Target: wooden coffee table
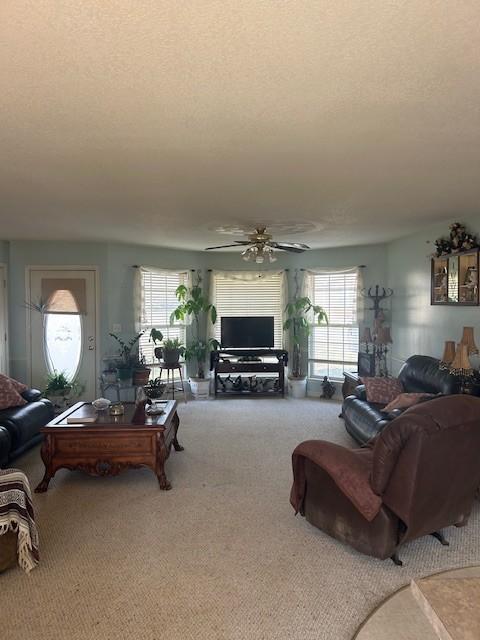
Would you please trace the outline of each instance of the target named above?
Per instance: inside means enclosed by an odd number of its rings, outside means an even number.
[[[41,429],[45,439],[41,449],[41,456],[45,466],[45,475],[35,491],[40,492],[47,491],[49,483],[58,469],[82,470],[92,475],[99,476],[117,475],[125,469],[145,467],[151,468],[157,476],[161,490],[172,489],[165,473],[165,461],[169,456],[172,445],[176,451],[182,451],[183,447],[178,443],[177,434],[179,423],[176,401],[170,400],[163,403],[164,413],[154,417],[142,416],[140,425],[132,422],[135,412],[135,404],[124,402],[125,412],[123,416],[111,416],[108,411],[97,412],[90,403],[80,402],[72,406]],[[95,417],[95,423],[68,424],[68,418],[81,419]]]

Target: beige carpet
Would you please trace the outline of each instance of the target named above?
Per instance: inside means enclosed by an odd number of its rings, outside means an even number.
[[[0,636],[6,640],[82,639],[111,640],[138,638],[144,640],[262,639],[347,640],[375,605],[409,580],[445,569],[480,563],[480,503],[476,506],[469,525],[463,529],[449,528],[445,532],[452,546],[444,547],[429,537],[407,545],[402,552],[404,568],[363,556],[334,541],[293,513],[288,500],[291,480],[290,455],[295,445],[306,438],[323,438],[346,444],[351,443],[338,416],[339,404],[316,400],[242,399],[192,403],[180,407],[180,440],[186,451],[172,454],[166,470],[174,489],[160,493],[155,476],[150,471],[130,471],[116,478],[92,478],[78,472],[59,471],[46,494],[34,496],[41,536],[42,565],[28,576],[16,569],[0,576]],[[37,448],[16,463],[27,472],[33,487],[42,477],[42,466]]]

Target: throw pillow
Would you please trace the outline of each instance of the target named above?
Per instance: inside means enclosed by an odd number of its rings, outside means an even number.
[[[28,386],[27,385],[16,380],[12,378],[9,378],[12,384],[16,391],[20,394],[27,390]]]
[[[403,392],[403,387],[401,382],[397,378],[383,377],[363,377],[363,383],[366,389],[367,401],[369,402],[386,405],[396,398],[399,394]]]
[[[12,407],[22,406],[28,403],[18,392],[13,385],[11,380],[6,376],[0,373],[0,410],[5,409]]]
[[[395,409],[405,409],[415,405],[421,402],[435,397],[435,394],[427,393],[400,393],[398,396],[383,408],[383,412],[389,412]]]

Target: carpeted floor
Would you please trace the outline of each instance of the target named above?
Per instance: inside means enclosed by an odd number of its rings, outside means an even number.
[[[333,540],[294,514],[288,502],[291,479],[290,454],[296,444],[304,439],[321,438],[352,445],[338,416],[339,404],[317,400],[239,399],[181,404],[179,439],[186,451],[172,454],[166,470],[174,489],[160,493],[155,476],[148,470],[130,471],[116,478],[92,478],[79,472],[60,471],[52,481],[48,493],[34,497],[41,538],[42,564],[28,576],[15,569],[0,576],[1,638],[40,640],[121,640],[129,638],[147,640],[291,640],[347,640],[375,605],[410,579],[447,569],[480,563],[480,502],[476,506],[467,528],[445,530],[451,547],[444,547],[429,537],[403,547],[404,568],[360,555]],[[33,488],[42,477],[42,466],[37,448],[16,463],[27,472]]]

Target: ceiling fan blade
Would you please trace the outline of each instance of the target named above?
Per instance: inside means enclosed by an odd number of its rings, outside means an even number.
[[[205,250],[211,250],[223,248],[234,247],[238,247],[238,244],[229,244],[227,245],[223,245],[219,246],[209,247],[205,248]]]
[[[253,243],[249,240],[245,240],[241,241],[240,240],[236,240],[234,241],[238,244],[236,245],[249,245]]]
[[[269,242],[270,246],[277,249],[298,253],[301,253],[311,248],[307,245],[298,243],[285,243]]]

